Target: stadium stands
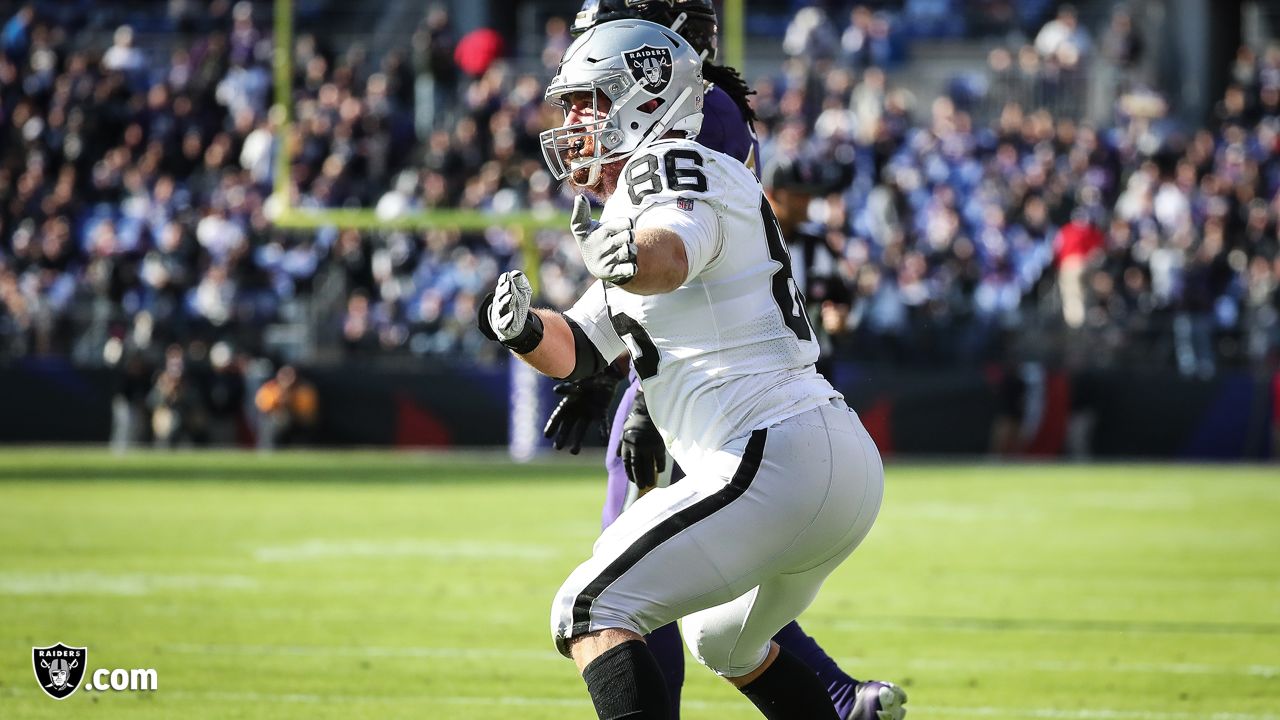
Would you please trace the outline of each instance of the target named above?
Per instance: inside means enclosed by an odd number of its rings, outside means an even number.
[[[1137,48],[1113,27],[1102,39],[1101,68],[1117,70],[1102,127],[1082,122],[1085,99],[1060,100],[1074,85],[1053,83],[1080,55],[1081,31],[1059,28],[993,54],[991,75],[930,103],[896,87],[869,52],[849,52],[838,36],[827,52],[800,37],[787,47],[799,59],[753,81],[765,155],[834,158],[836,185],[811,210],[843,257],[841,272],[853,291],[854,332],[839,345],[845,357],[927,365],[1030,358],[1098,365],[1156,363],[1207,376],[1224,364],[1262,365],[1280,348],[1280,241],[1280,46],[1240,51],[1229,88],[1206,127],[1182,128],[1169,119],[1164,102],[1127,71]],[[299,327],[311,359],[349,355],[489,354],[469,329],[476,297],[503,268],[521,262],[514,231],[395,233],[330,229],[308,233],[274,230],[264,210],[280,145],[268,107],[271,89],[269,32],[250,4],[218,4],[204,26],[141,49],[129,28],[71,35],[57,14],[65,3],[37,3],[4,21],[0,67],[3,149],[0,171],[0,356],[66,355],[83,364],[102,364],[106,347],[146,355],[156,367],[170,342],[226,343],[253,356],[279,350],[282,328]],[[295,46],[295,124],[289,138],[297,204],[325,207],[520,209],[567,207],[541,166],[536,132],[556,118],[541,101],[542,77],[499,61],[474,77],[456,70],[447,18],[434,14],[407,46],[376,57],[360,47],[328,48],[316,36],[302,35]],[[537,236],[545,301],[562,306],[574,298],[584,274],[566,233]],[[549,23],[544,60],[568,43],[562,24]]]

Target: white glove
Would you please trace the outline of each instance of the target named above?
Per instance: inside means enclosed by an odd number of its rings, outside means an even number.
[[[503,273],[498,279],[493,300],[488,309],[488,320],[491,328],[501,341],[509,341],[519,336],[524,330],[532,299],[532,290],[527,277],[520,271],[511,271]]]
[[[625,218],[614,219],[604,223],[598,223],[591,220],[589,200],[583,195],[578,195],[575,201],[571,223],[571,231],[576,240],[588,271],[597,278],[620,286],[631,280],[637,273],[637,251],[632,220]]]

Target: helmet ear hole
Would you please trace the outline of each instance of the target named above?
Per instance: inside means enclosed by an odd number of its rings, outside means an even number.
[[[637,107],[637,110],[651,115],[665,104],[665,99],[659,97],[648,101],[645,103]]]

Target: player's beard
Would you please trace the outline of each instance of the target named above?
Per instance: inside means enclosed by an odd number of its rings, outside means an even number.
[[[601,201],[607,200],[617,186],[617,182],[624,160],[601,164],[595,183],[589,184],[592,167],[581,167],[572,171],[567,179],[575,190],[585,192]],[[565,156],[567,164],[572,164],[575,160],[594,157],[595,137],[589,135],[582,138],[580,143],[567,150]]]
[[[575,189],[585,191],[599,196],[603,179],[603,172],[599,173],[595,183],[589,184],[592,166],[578,167],[570,173],[568,180]],[[567,163],[571,166],[577,160],[594,157],[596,141],[594,135],[586,135],[566,152]]]

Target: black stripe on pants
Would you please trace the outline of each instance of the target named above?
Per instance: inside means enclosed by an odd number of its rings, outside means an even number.
[[[743,495],[753,482],[761,464],[767,431],[759,429],[752,432],[738,467],[731,480],[723,489],[666,519],[645,533],[611,563],[576,596],[572,612],[573,623],[568,638],[590,632],[591,607],[602,592],[655,548],[696,523],[712,515]]]

